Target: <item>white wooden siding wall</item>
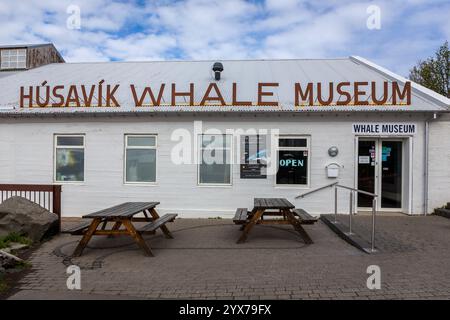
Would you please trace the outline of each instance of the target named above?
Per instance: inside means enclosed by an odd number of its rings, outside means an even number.
[[[450,115],[446,115],[437,121],[432,121],[430,124],[429,159],[429,191],[428,210],[430,214],[435,208],[440,207],[450,201]]]
[[[298,200],[293,199],[296,195],[335,181],[326,177],[325,166],[332,161],[341,164],[339,183],[354,187],[355,161],[355,139],[351,129],[352,122],[403,121],[418,123],[418,131],[413,141],[413,214],[421,214],[423,209],[423,116],[403,118],[396,116],[384,115],[377,118],[357,115],[299,116],[270,114],[254,116],[181,116],[130,117],[124,118],[30,119],[0,120],[0,183],[53,183],[53,135],[60,133],[86,134],[85,163],[85,183],[63,185],[62,210],[64,216],[78,216],[125,201],[161,201],[159,208],[162,212],[175,211],[186,217],[198,217],[231,216],[237,207],[252,207],[254,197],[286,197],[296,205],[314,214],[333,212],[333,193],[331,187]],[[203,120],[203,128],[234,129],[280,129],[280,134],[299,134],[311,136],[310,145],[310,188],[275,187],[274,175],[264,179],[240,179],[239,165],[233,165],[233,185],[219,187],[197,186],[197,165],[174,165],[170,158],[171,148],[176,144],[169,139],[175,128],[183,128],[193,131],[193,120]],[[123,181],[124,137],[126,133],[145,133],[158,135],[157,183],[153,186],[125,185]],[[348,193],[341,190],[339,198],[339,212],[348,212]],[[334,145],[339,148],[339,155],[334,158],[328,157],[327,149]],[[448,185],[448,181],[442,178],[439,183]],[[448,176],[448,166],[441,165]],[[238,142],[235,137],[233,144],[234,151]],[[437,160],[433,156],[431,168]],[[434,204],[444,199],[433,199]]]

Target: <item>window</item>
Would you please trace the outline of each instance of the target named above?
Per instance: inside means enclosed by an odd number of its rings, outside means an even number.
[[[156,153],[157,143],[155,135],[125,135],[125,183],[152,183],[156,182]]]
[[[55,182],[84,182],[84,152],[85,144],[83,135],[55,135]]]
[[[305,137],[294,137],[280,137],[278,140],[278,148],[277,152],[278,160],[278,168],[276,176],[276,185],[308,185],[309,161],[309,138]]]
[[[268,176],[266,171],[267,166],[266,135],[241,135],[240,144],[240,150],[241,154],[240,161],[240,179],[264,179]]]
[[[1,52],[0,61],[1,59],[1,69],[25,69],[26,67],[26,49],[2,49]]]
[[[231,135],[221,134],[216,135],[204,134],[199,136],[200,156],[198,179],[199,184],[218,184],[231,185]]]

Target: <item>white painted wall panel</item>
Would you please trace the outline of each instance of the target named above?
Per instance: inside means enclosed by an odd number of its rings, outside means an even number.
[[[450,202],[450,116],[444,116],[443,118],[437,121],[431,121],[430,126],[429,159],[429,214],[436,208],[441,207],[448,202]]]
[[[334,201],[332,189],[325,189],[300,200],[293,199],[296,195],[335,181],[326,177],[325,166],[332,161],[341,164],[339,182],[344,185],[355,186],[355,138],[350,125],[355,122],[370,122],[403,121],[417,123],[418,131],[413,140],[413,214],[421,214],[423,209],[423,117],[418,115],[407,119],[392,115],[384,115],[379,117],[358,115],[280,115],[237,116],[229,115],[168,116],[112,118],[17,119],[0,121],[0,183],[35,183],[48,184],[53,183],[53,137],[55,133],[85,134],[86,151],[85,182],[80,184],[63,184],[63,216],[78,216],[125,201],[160,201],[160,211],[175,211],[186,217],[198,217],[231,216],[237,207],[252,207],[254,197],[284,197],[313,214],[333,212]],[[233,186],[197,186],[197,165],[174,165],[169,156],[175,143],[169,139],[174,129],[183,128],[193,131],[193,120],[203,120],[203,128],[234,129],[279,129],[281,134],[294,134],[311,135],[310,159],[311,163],[310,188],[276,186],[273,175],[264,180],[250,179],[240,179],[239,165],[233,165]],[[158,135],[157,185],[124,185],[123,178],[124,135],[128,133],[149,133]],[[348,193],[341,190],[339,198],[339,212],[348,212]],[[328,157],[327,149],[335,144],[339,149],[339,155],[335,158]],[[234,150],[238,140],[234,139]]]

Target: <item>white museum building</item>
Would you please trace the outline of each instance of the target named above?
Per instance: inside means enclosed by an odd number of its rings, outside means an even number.
[[[33,68],[25,68],[26,50],[2,54],[4,74],[0,73],[0,184],[62,184],[62,216],[79,216],[126,201],[160,201],[160,211],[176,211],[183,217],[231,217],[237,207],[252,207],[254,197],[285,198],[313,215],[334,212],[333,188],[322,188],[335,183],[378,194],[377,208],[378,212],[399,212],[411,215],[430,213],[450,200],[450,100],[360,57],[329,59],[187,61],[77,63],[52,62]],[[371,197],[360,194],[353,199],[355,211],[371,210]],[[338,198],[339,212],[348,212],[349,193],[341,191]]]

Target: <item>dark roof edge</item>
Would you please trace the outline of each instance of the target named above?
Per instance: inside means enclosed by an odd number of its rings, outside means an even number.
[[[290,110],[282,111],[279,110],[275,111],[197,111],[181,111],[161,111],[119,112],[76,112],[70,113],[66,112],[54,113],[29,113],[7,112],[0,112],[0,118],[73,118],[80,117],[78,118],[90,117],[95,118],[100,117],[117,117],[122,116],[133,117],[145,116],[178,114],[191,115],[199,115],[203,114],[210,115],[216,115],[257,114],[288,114],[305,116],[311,114],[321,114],[325,115],[342,114],[353,114],[357,115],[378,113],[380,111],[372,111],[368,110],[360,111],[324,111],[320,110],[314,111],[304,111],[302,112]],[[450,114],[450,110],[441,110],[443,111],[429,110],[398,110],[394,111],[387,111],[388,114],[393,114],[398,113],[407,115],[408,114]]]

